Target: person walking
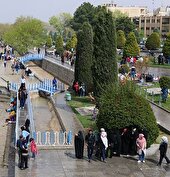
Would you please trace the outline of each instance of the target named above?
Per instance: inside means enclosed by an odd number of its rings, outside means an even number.
[[[21,135],[20,135],[18,140],[17,141],[16,146],[18,154],[18,167],[21,168],[21,154],[22,146],[24,141],[24,137]]]
[[[168,138],[165,136],[164,135],[161,139],[161,142],[159,148],[160,154],[160,158],[158,164],[159,165],[161,166],[163,159],[164,157],[166,161],[169,165],[170,161],[169,158],[166,156],[168,144]]]
[[[27,144],[24,144],[21,150],[21,168],[20,169],[22,170],[28,168],[28,149],[26,145]]]
[[[92,130],[90,129],[88,134],[86,135],[85,139],[87,147],[88,158],[88,162],[90,163],[92,159],[93,152],[95,144],[95,137]]]
[[[33,138],[30,138],[30,150],[32,154],[32,157],[35,161],[35,158],[37,154],[38,151],[37,148],[36,144]]]
[[[106,164],[106,159],[105,161],[106,157],[106,151],[108,147],[108,144],[107,133],[106,133],[104,128],[101,128],[100,131],[101,131],[99,139],[99,143],[101,155],[101,161],[105,162]]]
[[[83,132],[81,131],[79,131],[78,134],[75,134],[74,145],[75,143],[75,154],[76,158],[81,159],[83,158],[84,148],[84,139]]]
[[[36,49],[38,50],[38,54],[40,54],[40,48]]]
[[[146,140],[143,134],[139,134],[139,136],[136,141],[137,148],[137,152],[139,156],[138,163],[142,162],[145,163],[146,148]]]
[[[25,103],[27,96],[25,89],[23,88],[24,89],[20,89],[19,94],[20,105],[20,109],[24,109]]]

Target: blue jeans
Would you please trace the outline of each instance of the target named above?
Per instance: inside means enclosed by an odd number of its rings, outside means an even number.
[[[141,152],[143,153],[139,154],[139,159],[140,161],[144,161],[145,159],[145,155],[143,151]]]
[[[88,153],[88,159],[91,160],[92,158],[94,147],[95,146],[89,146],[87,147]]]
[[[101,157],[103,161],[105,160],[106,156],[106,152],[105,147],[102,147],[101,150]]]

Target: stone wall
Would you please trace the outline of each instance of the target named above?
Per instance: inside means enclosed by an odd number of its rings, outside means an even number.
[[[74,71],[67,68],[61,65],[57,65],[59,64],[52,62],[54,61],[50,61],[45,59],[41,61],[37,61],[33,62],[35,63],[43,69],[53,75],[61,81],[66,84],[70,86],[71,86],[74,80]]]

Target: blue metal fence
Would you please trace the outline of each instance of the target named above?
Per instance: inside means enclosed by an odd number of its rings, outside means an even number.
[[[26,84],[26,87],[27,91],[32,92],[40,90],[50,93],[52,95],[57,92],[65,90],[65,84],[62,83],[57,81],[57,83],[55,87],[52,83],[52,80],[48,79],[44,79],[44,81],[42,82],[40,82],[32,84]],[[13,91],[17,91],[16,92],[19,90],[20,86],[20,84],[18,83],[10,83],[9,85],[9,89]]]
[[[33,132],[32,135],[35,140],[36,144],[39,146],[50,146],[67,145],[73,145],[72,133],[71,131],[65,132],[63,132],[62,130],[58,132],[49,131],[43,132],[37,131],[39,132]]]
[[[44,59],[44,55],[42,54],[29,54],[27,55],[26,55],[22,57],[18,58],[20,59],[20,62],[24,63],[29,61],[36,60],[40,60]]]

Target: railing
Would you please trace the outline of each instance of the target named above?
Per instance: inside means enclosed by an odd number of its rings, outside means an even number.
[[[50,131],[52,132],[46,131],[48,132],[43,132],[37,131],[39,132],[33,132],[33,136],[32,136],[35,140],[36,144],[39,146],[56,146],[69,145],[73,145],[73,140],[72,133],[71,131],[67,132],[59,131],[60,132],[56,132]]]
[[[33,109],[32,104],[29,93],[28,91],[27,103],[28,115],[30,122],[30,132],[31,136],[33,136],[33,132],[35,132],[35,127],[33,115]]]
[[[33,60],[40,60],[44,59],[44,55],[42,54],[30,54],[26,55],[22,57],[20,57],[20,62],[24,63],[25,62]]]
[[[19,116],[20,112],[19,109],[19,105],[18,92],[17,93],[17,107],[16,116],[16,120],[15,133],[15,140],[14,145],[15,145],[19,136]]]
[[[56,87],[53,86],[52,81],[53,80],[46,79],[45,78],[43,82],[40,82],[32,84],[26,84],[26,87],[27,91],[32,92],[40,90],[48,92],[52,95],[56,92],[65,90],[65,84],[62,83],[57,81]],[[9,85],[9,89],[13,91],[18,91],[20,87],[20,84],[18,83],[10,83]]]

